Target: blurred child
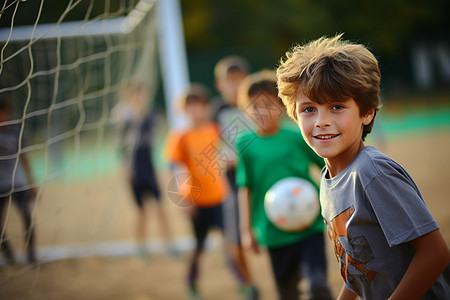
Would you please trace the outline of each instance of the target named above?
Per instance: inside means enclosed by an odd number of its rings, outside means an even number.
[[[30,186],[33,182],[32,174],[26,153],[21,152],[25,142],[23,136],[21,138],[21,128],[22,124],[5,124],[5,122],[10,121],[12,116],[12,105],[9,100],[0,94],[0,198],[0,247],[7,262],[10,264],[15,264],[15,258],[9,243],[4,226],[6,226],[4,219],[5,213],[9,210],[8,206],[13,203],[17,206],[23,223],[25,232],[24,237],[26,256],[27,262],[31,264],[36,263],[35,249],[34,244],[35,239],[34,228],[32,224],[32,207],[36,194],[34,188]]]
[[[220,99],[216,99],[217,110],[232,108],[237,108],[237,99],[239,86],[248,74],[250,67],[249,63],[242,57],[235,55],[231,55],[223,58],[216,63],[214,70],[215,87],[220,94]],[[231,117],[223,121],[232,121],[234,112],[230,111]],[[226,114],[221,116],[216,116],[219,118],[227,118]]]
[[[235,177],[236,154],[235,143],[242,129],[246,129],[246,124],[241,124],[247,120],[244,114],[237,106],[237,96],[239,86],[248,74],[249,69],[249,65],[247,61],[239,56],[231,55],[233,56],[227,56],[218,61],[214,69],[215,83],[216,88],[220,95],[215,102],[214,120],[219,125],[222,132],[223,149],[227,156],[229,162],[227,165],[226,173],[230,189],[230,193],[223,206],[224,210],[225,231],[226,237],[230,244],[231,252],[238,264],[236,270],[240,275],[244,284],[247,285],[248,294],[253,294],[253,299],[257,299],[258,295],[251,276],[245,256],[241,241],[239,226],[239,206],[237,200],[237,189]]]
[[[149,206],[149,200],[154,200],[156,207],[157,216],[163,237],[166,240],[168,253],[177,257],[178,251],[172,243],[172,234],[170,225],[164,205],[161,201],[161,196],[156,172],[154,167],[152,158],[153,142],[153,131],[155,124],[155,115],[147,109],[145,88],[142,85],[129,83],[126,89],[120,113],[121,113],[121,145],[126,167],[126,176],[131,188],[138,211],[138,216],[136,224],[136,236],[138,244],[138,253],[144,259],[148,259],[148,251],[146,246],[147,234],[147,218]]]
[[[238,161],[236,170],[236,180],[239,187],[239,199],[241,206],[241,222],[243,243],[259,254],[261,245],[267,247],[278,292],[279,299],[298,299],[298,285],[301,278],[306,278],[310,284],[310,299],[331,299],[331,294],[327,282],[326,269],[327,265],[324,249],[324,228],[323,220],[319,214],[310,227],[304,230],[293,232],[286,232],[275,226],[268,218],[265,212],[264,205],[265,194],[276,182],[288,177],[297,177],[305,179],[314,184],[310,174],[310,166],[321,168],[324,164],[323,160],[307,147],[298,131],[283,126],[282,119],[285,113],[283,105],[277,94],[275,73],[271,71],[262,71],[251,75],[247,78],[240,88],[239,105],[247,108],[246,112],[256,124],[257,133],[247,132],[237,141]]]
[[[326,167],[322,170],[320,198],[323,214],[340,266],[340,272],[345,282],[338,299],[393,299],[450,299],[449,271],[450,253],[437,224],[428,210],[420,192],[410,175],[397,163],[374,147],[364,145],[364,138],[371,132],[375,116],[380,106],[379,89],[381,75],[376,58],[364,46],[341,40],[341,35],[331,38],[321,38],[304,45],[294,47],[281,62],[277,71],[279,94],[286,106],[289,115],[297,122],[306,141],[315,152],[325,159]]]
[[[229,192],[225,174],[227,161],[220,147],[220,131],[218,125],[210,121],[209,91],[202,85],[193,83],[182,97],[183,107],[191,123],[190,128],[180,135],[177,141],[169,144],[168,155],[171,163],[183,165],[189,173],[191,180],[180,186],[180,190],[187,186],[185,202],[178,205],[185,207],[191,219],[196,243],[194,252],[190,262],[187,281],[191,297],[197,299],[199,295],[197,288],[197,282],[199,274],[199,262],[203,253],[205,240],[209,231],[215,227],[223,233],[224,225],[222,205]],[[233,265],[237,263],[232,260]]]

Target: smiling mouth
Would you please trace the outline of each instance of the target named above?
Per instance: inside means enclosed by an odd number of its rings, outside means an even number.
[[[314,136],[314,138],[322,140],[326,140],[334,138],[338,136],[338,134],[330,134],[328,135],[320,135]]]

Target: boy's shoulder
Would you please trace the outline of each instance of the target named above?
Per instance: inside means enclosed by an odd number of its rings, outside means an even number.
[[[365,178],[369,180],[381,174],[401,174],[405,176],[410,177],[409,176],[405,169],[398,163],[375,147],[371,146],[365,146],[361,151],[352,163],[349,171],[352,172],[356,171],[359,177]]]
[[[236,137],[235,145],[237,150],[240,151],[248,147],[249,144],[255,141],[258,137],[258,135],[252,130],[245,130]]]
[[[327,168],[323,168],[321,175],[324,188],[329,188],[340,187],[341,183],[345,183],[351,176],[352,181],[357,180],[362,186],[366,186],[377,177],[383,174],[407,174],[406,172],[398,163],[375,147],[366,145],[346,168],[346,169],[331,179],[326,179],[327,172]]]
[[[281,127],[279,132],[272,139],[284,140],[282,141],[288,140],[294,142],[304,142],[303,138],[300,131],[297,127],[289,126],[285,126],[284,123]],[[259,139],[263,139],[265,138],[260,136],[253,130],[246,130],[240,134],[236,140],[236,145],[237,149],[241,149],[244,147],[246,148],[249,143]]]

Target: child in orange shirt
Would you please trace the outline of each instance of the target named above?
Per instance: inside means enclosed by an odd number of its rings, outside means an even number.
[[[196,283],[199,271],[198,266],[203,250],[205,240],[210,229],[217,228],[223,233],[224,229],[222,208],[222,204],[230,191],[226,180],[227,157],[220,147],[220,130],[218,125],[209,121],[210,109],[209,102],[209,93],[206,87],[199,84],[192,84],[182,98],[183,108],[191,123],[190,128],[178,136],[177,141],[169,143],[168,156],[171,163],[184,166],[189,174],[180,184],[179,189],[182,196],[182,203],[178,204],[187,208],[192,224],[196,242],[195,250],[191,259],[188,275],[188,283],[190,296],[195,299],[199,298]],[[235,267],[236,263],[231,260],[231,264]],[[227,253],[229,258],[233,258]],[[177,177],[182,174],[176,174]]]

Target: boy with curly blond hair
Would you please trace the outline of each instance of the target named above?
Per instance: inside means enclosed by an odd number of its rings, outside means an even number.
[[[430,213],[417,186],[404,168],[374,147],[364,145],[364,139],[372,130],[376,113],[380,107],[379,89],[381,77],[377,61],[373,54],[362,45],[341,40],[342,34],[331,38],[322,38],[293,48],[281,62],[277,70],[279,95],[287,109],[289,116],[296,121],[308,145],[320,156],[324,158],[326,165],[321,172],[320,197],[322,211],[340,266],[340,272],[345,282],[338,299],[389,299],[450,299],[449,271],[450,253],[436,222]]]

